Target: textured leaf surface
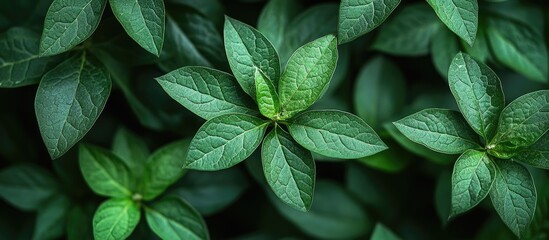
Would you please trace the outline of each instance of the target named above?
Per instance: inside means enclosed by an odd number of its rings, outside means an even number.
[[[130,37],[136,41],[139,45],[149,52],[158,56],[160,55],[164,41],[165,21],[165,9],[163,0],[109,0],[110,5],[114,14]]]
[[[183,67],[158,78],[157,80],[163,88],[172,98],[191,111],[204,119],[208,120],[221,115],[231,113],[257,114],[256,107],[253,101],[245,94],[232,76],[226,73],[216,70],[203,67]]]
[[[344,43],[349,42],[373,30],[385,21],[385,20],[399,4],[401,0],[342,0],[339,9],[339,22],[338,39],[340,43]]]
[[[100,205],[95,214],[93,220],[94,237],[97,239],[111,240],[126,239],[133,231],[137,225],[140,219],[140,206],[136,203],[128,199],[110,199]]]
[[[517,160],[529,165],[539,168],[549,169],[549,134],[545,133],[536,143],[531,146],[526,148],[515,155],[512,159]]]
[[[477,0],[427,0],[438,16],[447,27],[470,45],[473,45],[476,36],[478,25],[478,5]]]
[[[37,90],[35,101],[35,110],[41,134],[50,156],[54,159],[60,157],[82,138],[91,128],[99,116],[105,105],[111,89],[111,85],[110,74],[94,59],[84,54],[76,56],[65,61],[44,75]]]
[[[319,99],[327,87],[335,70],[338,56],[337,49],[337,41],[334,35],[327,35],[305,45],[296,50],[290,58],[280,81],[278,90],[280,99],[281,117],[286,119],[292,117],[311,106],[315,101]]]
[[[275,87],[273,84],[260,70],[256,69],[255,76],[256,97],[256,101],[260,111],[263,116],[273,119],[278,116],[279,110],[280,112],[278,95]]]
[[[99,24],[104,9],[106,4],[107,0],[55,0],[50,6],[44,22],[44,27],[40,47],[40,55],[44,56],[55,55],[67,51],[72,48],[81,43],[91,36]]]
[[[230,167],[242,161],[252,154],[255,149],[259,146],[269,123],[259,118],[247,115],[239,114],[229,114],[214,118],[206,122],[198,131],[192,140],[190,144],[185,165],[185,168],[201,170],[218,170]]]
[[[294,141],[290,135],[280,128],[278,126],[266,136],[262,146],[262,150],[261,155],[265,177],[272,190],[283,202],[296,209],[302,211],[308,211],[312,203],[314,190],[316,171],[315,164],[311,152],[304,148]]]
[[[479,148],[476,142],[477,136],[475,132],[467,125],[467,123],[460,113],[456,111],[440,109],[425,109],[393,123],[401,133],[414,142],[421,144],[435,151],[448,154],[459,154],[469,149]]]
[[[9,203],[23,210],[34,210],[38,209],[51,197],[58,191],[58,184],[54,178],[49,172],[42,168],[30,165],[17,165],[3,169],[0,173],[0,196]]]
[[[492,139],[496,132],[499,116],[504,107],[505,103],[504,96],[499,78],[488,66],[478,62],[466,54],[459,53],[455,57],[450,66],[448,73],[448,80],[450,88],[463,115],[471,127],[488,142]]]
[[[155,233],[162,239],[168,240],[171,239],[194,239],[198,240],[209,239],[209,237],[206,225],[199,213],[191,206],[186,202],[179,198],[175,197],[168,197],[153,204],[149,207],[145,207],[146,213],[146,219],[148,224],[154,233]]]
[[[476,150],[468,150],[459,157],[454,166],[454,170],[452,176],[452,182],[451,215],[454,216],[465,212],[471,209],[481,202],[489,193],[496,177],[496,167],[485,152],[481,152]]]
[[[299,144],[312,151],[330,157],[346,159],[350,159],[363,157],[372,155],[388,148],[375,132],[361,119],[354,115],[344,112],[332,110],[333,111],[310,111],[299,115],[290,123],[289,128],[291,135]]]

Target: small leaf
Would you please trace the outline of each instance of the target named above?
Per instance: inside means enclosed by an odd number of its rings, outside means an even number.
[[[133,133],[128,130],[124,128],[119,128],[115,134],[112,146],[112,153],[117,156],[129,167],[130,171],[136,175],[136,176],[140,176],[143,170],[143,165],[145,164],[146,160],[149,155],[149,150],[145,142]]]
[[[112,11],[127,33],[133,39],[142,47],[149,52],[157,56],[159,56],[161,52],[164,40],[165,22],[165,9],[163,0],[109,0]]]
[[[126,239],[133,231],[139,222],[141,213],[140,212],[140,206],[136,203],[128,199],[110,199],[100,205],[94,216],[93,221],[94,239],[100,239],[109,240]]]
[[[44,75],[37,90],[35,101],[35,110],[41,135],[52,159],[58,158],[66,152],[83,137],[91,128],[99,116],[105,105],[111,89],[111,80],[108,72],[93,58],[92,58],[85,53],[68,59]]]
[[[309,111],[299,115],[289,123],[289,128],[291,136],[302,146],[314,152],[330,157],[345,159],[359,158],[372,155],[388,148],[375,132],[363,120],[352,114],[334,110],[329,111]]]
[[[536,143],[522,150],[515,155],[512,159],[516,160],[537,168],[549,169],[549,133],[546,132]]]
[[[314,161],[311,152],[301,146],[293,140],[291,136],[279,127],[275,127],[273,131],[266,136],[262,146],[262,150],[261,155],[265,177],[272,190],[283,202],[296,209],[304,212],[308,211],[312,204],[313,198],[316,170]]]
[[[327,35],[304,45],[295,51],[288,61],[286,68],[281,78],[278,91],[280,99],[281,118],[287,119],[308,108],[316,101],[320,98],[322,94],[328,86],[332,76],[335,70],[338,56],[337,47],[337,41],[334,35]]]
[[[432,61],[436,69],[439,73],[446,81],[448,74],[448,70],[453,59],[460,51],[460,42],[451,31],[445,28],[440,28],[437,32],[433,37],[430,50],[432,57]]]
[[[50,6],[44,22],[44,26],[40,46],[40,56],[46,56],[54,55],[65,52],[88,39],[99,25],[107,0],[54,0]]]
[[[256,96],[255,91],[255,73],[256,69],[260,69],[273,83],[277,87],[280,76],[280,64],[277,52],[273,46],[264,35],[252,27],[246,24],[226,16],[224,28],[224,38],[225,48],[230,67],[233,73],[245,92],[251,96]]]
[[[280,110],[279,107],[279,99],[274,86],[270,80],[258,69],[256,69],[255,76],[256,97],[256,101],[260,111],[263,116],[273,119],[277,118]]]
[[[103,196],[118,197],[124,197],[131,196],[131,178],[129,170],[122,160],[113,154],[101,148],[89,145],[80,145],[79,157],[80,167],[84,178],[92,190],[96,193]]]
[[[477,0],[427,0],[440,19],[447,27],[470,45],[473,45],[477,33],[478,23],[478,5]]]
[[[36,223],[33,235],[33,239],[56,239],[63,236],[65,228],[64,228],[71,204],[70,200],[64,195],[59,195],[49,201],[44,205],[39,208],[36,219]]]
[[[146,217],[147,222],[152,231],[157,234],[160,238],[165,240],[176,239],[196,239],[198,240],[209,239],[209,237],[206,225],[199,213],[191,206],[188,203],[177,197],[168,197],[154,203],[149,207],[145,207]]]
[[[287,31],[290,26],[291,20],[299,13],[300,9],[300,5],[299,1],[291,0],[270,0],[265,6],[261,12],[257,24],[257,28],[260,32],[264,34],[266,38],[270,40],[274,47],[279,51],[280,51],[286,36]]]
[[[172,98],[191,111],[204,119],[208,120],[221,115],[230,113],[257,114],[255,104],[245,94],[238,85],[234,78],[229,74],[216,70],[203,67],[183,67],[158,78],[157,80],[163,88]]]
[[[384,225],[381,223],[377,223],[374,229],[371,237],[370,240],[400,240],[401,238],[399,237]]]
[[[39,167],[31,165],[17,165],[3,169],[0,173],[0,196],[9,203],[18,208],[25,210],[36,210],[42,207],[44,203],[58,192],[59,188],[57,181],[54,178],[48,171]]]
[[[425,109],[393,123],[401,133],[411,140],[435,151],[448,154],[459,154],[464,152],[469,149],[480,148],[476,142],[477,136],[473,130],[467,124],[467,123],[460,113],[456,111],[441,109]]]
[[[218,170],[228,168],[235,165],[250,156],[253,152],[260,144],[269,123],[259,118],[242,114],[228,114],[213,118],[207,121],[198,131],[190,143],[189,150],[185,164],[185,168],[201,170]]]
[[[465,212],[471,209],[481,202],[489,193],[496,178],[496,168],[494,164],[488,156],[486,152],[482,152],[475,150],[468,150],[459,157],[454,166],[454,170],[452,176],[452,182],[451,217]]]
[[[455,56],[450,66],[448,73],[448,80],[450,88],[463,115],[471,127],[488,142],[493,138],[496,132],[499,116],[504,107],[505,102],[500,80],[494,72],[487,66],[475,60],[468,55],[460,53]]]
[[[532,177],[527,169],[520,164],[505,160],[498,160],[496,163],[496,178],[493,186],[490,192],[490,196],[493,205],[498,214],[506,225],[510,228],[513,233],[519,237],[521,237],[532,221],[536,207],[537,196],[535,186]]]
[[[342,0],[339,9],[339,24],[338,35],[339,43],[341,44],[349,42],[371,31],[383,23],[398,5],[401,1],[399,0]]]

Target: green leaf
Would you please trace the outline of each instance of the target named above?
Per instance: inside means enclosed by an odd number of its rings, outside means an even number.
[[[242,114],[228,114],[216,117],[209,120],[200,128],[190,143],[189,150],[184,167],[191,169],[204,170],[218,170],[228,168],[235,165],[250,156],[253,152],[260,144],[269,123],[259,118]]]
[[[11,88],[24,86],[38,83],[43,74],[51,68],[54,63],[57,63],[57,58],[40,57],[38,53],[40,36],[32,31],[25,28],[15,27],[0,35],[0,88]]]
[[[200,240],[205,239],[209,239],[209,237],[206,225],[199,213],[191,206],[188,203],[177,197],[169,197],[154,203],[149,207],[145,207],[146,217],[147,222],[153,232],[157,234],[160,238],[165,240],[174,239],[195,239]]]
[[[517,153],[512,159],[516,160],[537,168],[549,169],[549,134],[545,133],[539,140],[529,147],[526,148]]]
[[[468,150],[459,157],[454,166],[452,177],[452,187],[451,212],[450,217],[463,213],[471,209],[481,202],[489,193],[496,178],[496,167],[488,156],[486,152],[482,152],[475,150]]]
[[[338,39],[340,44],[349,42],[371,31],[383,23],[398,5],[401,0],[342,0],[339,9],[339,20]]]
[[[381,28],[377,38],[373,43],[372,47],[377,50],[395,55],[406,56],[418,56],[428,54],[432,37],[441,26],[441,25],[433,11],[425,4],[421,3],[414,3],[406,6],[391,19],[384,24]]]
[[[380,152],[373,155],[357,159],[360,163],[370,167],[377,170],[390,173],[396,173],[401,172],[404,168],[408,166],[411,161],[414,157],[406,151],[405,151],[397,144],[390,140],[391,141],[387,148],[392,150],[384,151]]]
[[[264,34],[267,39],[269,39],[275,48],[280,51],[283,43],[285,41],[285,37],[287,30],[290,26],[291,20],[298,14],[300,9],[300,5],[299,1],[291,0],[270,0],[265,6],[262,11],[258,19],[257,28],[260,32]]]
[[[165,22],[165,9],[163,0],[109,0],[113,13],[130,37],[136,41],[139,45],[149,52],[157,56],[159,56],[161,52],[164,40]]]
[[[360,70],[357,77],[354,88],[354,101],[355,111],[359,117],[372,127],[377,128],[393,117],[404,105],[406,88],[404,78],[399,68],[392,62],[385,57],[377,56],[364,65]]]
[[[179,179],[184,173],[184,169],[182,169],[183,162],[187,154],[190,141],[191,140],[185,139],[170,144],[161,148],[153,153],[149,158],[146,165],[146,169],[144,179],[143,198],[146,200],[152,200],[165,191],[168,187]]]
[[[89,145],[80,145],[79,158],[80,168],[84,177],[84,178],[92,190],[99,195],[113,197],[124,197],[131,196],[131,181],[132,179],[128,168],[123,161],[113,154],[106,150],[101,148]]]
[[[451,31],[455,33],[461,38],[466,41],[469,45],[473,45],[477,33],[478,23],[478,5],[477,0],[427,0],[440,19]]]
[[[66,238],[69,240],[93,240],[93,216],[96,206],[89,203],[83,206],[76,206],[71,209],[67,217],[67,227],[66,225],[67,233]]]
[[[109,240],[126,239],[133,231],[137,225],[140,219],[140,205],[128,199],[110,199],[100,205],[94,216],[93,221],[94,238],[97,239]]]
[[[291,136],[302,146],[314,152],[330,157],[345,159],[359,158],[372,155],[388,148],[375,132],[360,118],[352,114],[335,110],[327,111],[309,111],[299,115],[289,123],[289,128]]]
[[[145,142],[133,133],[125,128],[119,128],[115,134],[114,139],[112,145],[112,153],[120,158],[129,168],[130,172],[134,173],[136,176],[140,176],[143,170],[143,167],[149,154],[149,150]]]
[[[487,34],[489,42],[496,59],[511,69],[520,73],[530,79],[545,83],[548,81],[548,54],[543,35],[533,30],[526,26],[510,20],[502,18],[489,18],[487,22]]]
[[[0,196],[9,203],[18,208],[24,210],[36,210],[43,206],[44,203],[58,192],[59,188],[58,183],[51,174],[51,173],[39,167],[32,165],[17,165],[3,169],[0,173]]]
[[[89,38],[98,26],[107,1],[108,0],[55,0],[50,6],[44,22],[44,26],[39,50],[41,56],[46,56],[55,55],[69,50]]]
[[[216,70],[203,67],[183,67],[158,78],[157,80],[163,88],[172,98],[191,111],[204,119],[208,120],[221,115],[231,113],[239,113],[255,115],[257,113],[255,105],[245,94],[240,88],[233,77],[226,73]]]
[[[447,79],[448,74],[448,70],[453,59],[460,51],[460,46],[459,41],[452,32],[445,28],[439,28],[439,30],[434,34],[431,45],[431,49],[432,61],[436,69],[440,75]]]
[[[274,119],[278,118],[278,115],[280,111],[278,94],[276,92],[275,87],[271,81],[258,69],[256,69],[255,76],[256,97],[256,101],[260,111],[262,115],[269,118]]]
[[[448,80],[450,88],[463,115],[473,130],[483,137],[486,142],[490,141],[496,133],[499,116],[505,105],[505,100],[500,81],[496,74],[487,66],[475,60],[468,55],[460,53],[456,55],[451,64],[448,73]]]
[[[441,109],[425,109],[393,123],[401,133],[411,140],[435,151],[448,154],[459,154],[464,152],[469,149],[480,148],[475,139],[478,138],[474,131],[467,125],[467,123],[460,113],[456,111]]]
[[[384,225],[381,223],[377,223],[374,229],[371,237],[370,240],[400,240],[401,238],[399,237]]]
[[[263,142],[261,155],[265,177],[269,185],[273,191],[283,202],[296,209],[304,212],[308,211],[312,204],[316,174],[316,170],[314,161],[311,152],[297,144],[288,133],[284,132],[281,128],[275,126],[275,129],[268,134]]]
[[[527,229],[533,218],[536,207],[537,195],[534,183],[529,171],[523,166],[517,163],[505,160],[498,160],[496,163],[496,178],[493,186],[490,192],[490,198],[495,209],[503,221],[510,229],[514,234],[520,237]]]
[[[273,83],[277,87],[280,76],[280,64],[277,52],[274,47],[264,35],[252,27],[246,24],[226,16],[224,28],[224,37],[225,49],[230,67],[233,73],[245,92],[251,96],[256,96],[255,91],[255,73],[256,69],[260,69]]]
[[[68,59],[44,75],[37,90],[35,101],[35,110],[41,135],[52,159],[58,158],[66,152],[83,137],[91,128],[99,116],[105,105],[111,89],[111,82],[109,74],[95,59],[83,53],[83,54]]]
[[[488,59],[493,59],[492,55],[486,34],[485,26],[478,29],[478,30],[475,42],[472,46],[462,41],[461,45],[465,51],[467,53],[472,56],[472,57],[478,61],[485,63]],[[436,45],[440,45],[442,44],[438,44]],[[455,54],[451,57],[455,56]],[[435,42],[432,43],[435,44]]]
[[[545,134],[549,129],[549,90],[542,90],[523,95],[512,102],[502,111],[496,136],[490,143],[488,147],[490,152],[496,156],[502,158],[508,158],[515,155],[519,149],[525,148],[533,144]]]
[[[201,14],[201,15],[206,16],[216,23],[215,24],[219,26],[223,23],[224,13],[223,5],[221,4],[220,0],[168,0],[168,2],[184,6],[189,7]]]
[[[63,195],[59,195],[52,199],[44,205],[39,208],[36,219],[36,223],[33,235],[33,239],[56,239],[62,237],[65,229],[66,219],[70,209],[71,204],[69,199]]]
[[[320,98],[322,94],[328,86],[332,76],[335,70],[338,56],[337,49],[337,41],[334,35],[327,35],[304,45],[295,51],[288,61],[286,68],[281,78],[278,91],[280,99],[281,118],[287,119],[308,108],[316,101]]]

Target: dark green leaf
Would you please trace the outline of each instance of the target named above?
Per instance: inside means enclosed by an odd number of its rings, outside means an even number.
[[[34,240],[41,239],[54,239],[58,238],[62,236],[65,229],[66,219],[70,209],[71,204],[69,200],[65,195],[59,195],[49,201],[43,206],[41,206],[39,210],[37,215],[33,238]]]
[[[401,238],[399,237],[384,225],[381,223],[377,223],[374,229],[371,237],[370,240],[400,240]]]
[[[401,0],[342,0],[339,9],[339,20],[338,39],[340,44],[349,42],[371,31],[383,23],[385,20],[399,4]]]
[[[257,25],[257,29],[264,34],[266,38],[270,40],[275,48],[280,51],[282,47],[283,42],[285,41],[285,37],[287,30],[290,26],[291,21],[299,12],[300,8],[299,1],[291,0],[270,0],[265,6],[262,11],[259,17]]]
[[[124,128],[119,128],[115,134],[112,146],[112,150],[113,154],[117,156],[129,167],[130,171],[136,175],[136,176],[140,176],[143,170],[143,167],[149,154],[149,150],[145,142],[133,133],[128,130]]]
[[[460,46],[458,40],[452,32],[445,28],[439,28],[436,34],[434,34],[431,45],[431,49],[432,61],[437,71],[446,79],[448,75],[448,70],[453,59],[460,50]]]
[[[519,161],[537,168],[549,169],[549,134],[545,133],[537,142],[530,146],[522,150],[515,155],[512,159]]]
[[[55,195],[58,190],[58,184],[51,174],[42,168],[31,165],[17,165],[15,166],[3,169],[0,173],[0,196],[11,204],[23,210],[34,210],[38,209],[51,197]]]
[[[205,239],[209,239],[209,237],[206,225],[199,213],[190,205],[178,197],[169,197],[152,204],[145,208],[147,222],[150,227],[160,238],[165,240],[176,239],[195,239],[200,240]]]

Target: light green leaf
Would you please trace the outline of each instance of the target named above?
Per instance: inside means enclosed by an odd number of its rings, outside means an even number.
[[[487,66],[475,60],[468,55],[460,53],[456,55],[451,64],[448,73],[448,80],[450,88],[463,115],[473,130],[483,137],[486,142],[490,141],[496,133],[499,116],[505,105],[505,100],[500,81],[496,74]]]
[[[335,70],[338,56],[337,49],[337,41],[334,35],[327,35],[304,45],[295,51],[288,61],[286,68],[281,78],[278,91],[280,99],[281,118],[287,119],[308,108],[316,101],[320,98],[322,94],[328,86],[332,76]]]
[[[398,5],[401,0],[342,0],[339,9],[339,20],[338,39],[340,44],[349,42],[371,31],[383,23]]]
[[[253,115],[257,114],[256,107],[254,103],[245,94],[238,85],[234,78],[229,74],[216,70],[203,67],[183,67],[156,79],[163,88],[172,98],[191,111],[201,117],[208,120],[221,115],[231,113],[240,113]]]
[[[58,158],[66,152],[83,137],[91,128],[99,116],[105,105],[111,89],[111,81],[109,73],[95,59],[83,53],[83,54],[68,59],[44,75],[37,90],[35,101],[35,110],[41,134],[48,151],[52,159]]]
[[[450,217],[463,213],[471,209],[481,202],[489,193],[496,178],[496,168],[494,164],[488,156],[486,152],[482,152],[475,150],[468,150],[459,157],[454,166],[452,177],[452,187],[451,212]]]
[[[467,125],[467,123],[460,113],[456,111],[441,109],[425,109],[393,123],[401,133],[411,140],[435,151],[448,154],[459,154],[464,152],[469,149],[479,148],[476,139],[478,138],[474,131]]]
[[[157,234],[160,238],[165,240],[176,239],[196,239],[198,240],[209,239],[209,237],[206,225],[199,213],[190,205],[188,203],[177,197],[169,197],[154,203],[149,207],[145,207],[146,217],[147,222],[152,231]]]
[[[191,169],[204,170],[218,170],[228,168],[235,165],[250,156],[253,152],[260,144],[269,123],[259,118],[242,114],[228,114],[216,117],[209,120],[200,128],[190,143],[189,150],[184,167]]]
[[[439,28],[439,30],[434,34],[431,45],[431,49],[432,61],[436,69],[439,73],[446,81],[448,74],[448,70],[451,63],[453,59],[460,51],[460,46],[459,41],[451,31],[446,28]]]
[[[328,111],[309,111],[299,115],[291,121],[288,127],[291,135],[300,145],[314,152],[330,157],[345,159],[359,158],[372,155],[388,148],[375,132],[363,120],[356,116],[349,113],[333,110]]]
[[[84,178],[92,190],[99,195],[113,197],[124,197],[131,196],[131,190],[132,179],[128,168],[123,161],[113,154],[106,150],[101,148],[89,145],[80,145],[79,160],[81,170]]]
[[[291,0],[270,0],[265,6],[262,11],[258,19],[257,29],[264,34],[266,38],[270,40],[274,47],[280,52],[282,45],[284,41],[287,30],[290,25],[290,21],[298,14],[301,7],[299,1]]]
[[[40,56],[46,56],[55,55],[69,50],[89,38],[98,26],[107,1],[108,0],[55,0],[50,6],[44,22],[44,27],[40,44]]]
[[[293,140],[291,136],[279,127],[275,127],[273,131],[266,136],[262,146],[262,150],[261,155],[265,177],[269,185],[273,191],[283,202],[296,209],[304,212],[308,211],[312,203],[314,190],[316,170],[314,161],[311,152],[301,146]]]
[[[519,237],[526,231],[533,218],[536,207],[537,195],[534,183],[529,171],[523,166],[518,163],[505,160],[498,160],[496,163],[496,178],[493,186],[490,192],[490,198],[495,209],[503,221],[510,229],[513,233]]]
[[[93,220],[94,239],[111,240],[126,239],[133,231],[137,225],[140,219],[140,206],[136,203],[128,199],[110,199],[100,205],[95,214]]]
[[[53,196],[60,190],[57,182],[49,172],[39,167],[31,165],[17,165],[3,169],[0,173],[0,196],[9,203],[18,208],[24,210],[35,210],[41,208],[45,202]]]
[[[400,240],[401,238],[399,237],[384,225],[381,223],[377,223],[374,229],[371,237],[370,240]]]
[[[179,179],[186,172],[182,168],[183,163],[187,154],[190,141],[189,139],[185,139],[170,144],[161,148],[153,153],[149,158],[147,162],[144,178],[143,196],[144,200],[152,200],[165,191],[168,187]]]
[[[508,158],[518,153],[517,150],[528,147],[533,144],[545,134],[549,129],[549,90],[542,90],[523,95],[512,102],[502,111],[496,136],[490,143],[488,147],[491,154],[501,158]]]
[[[115,16],[122,25],[124,29],[132,39],[133,39],[142,47],[149,52],[157,56],[159,56],[161,52],[164,40],[165,22],[165,9],[163,0],[109,0],[110,5]]]
[[[420,3],[414,3],[406,6],[391,19],[384,24],[381,28],[377,38],[374,42],[372,47],[377,50],[395,55],[408,56],[416,56],[428,54],[432,37],[441,26],[441,24],[434,13],[426,4]]]
[[[529,147],[526,148],[517,153],[512,159],[519,161],[537,168],[549,169],[549,133],[545,133],[538,141]]]
[[[140,176],[143,170],[143,167],[150,152],[145,142],[133,133],[123,127],[119,128],[115,134],[114,139],[112,145],[112,153],[120,158],[129,168],[132,173],[137,176]]]
[[[461,38],[466,41],[469,45],[473,45],[477,33],[478,23],[478,5],[477,0],[427,0],[440,19],[451,31],[455,33]]]
[[[511,69],[518,72],[532,80],[545,83],[548,82],[548,54],[543,35],[522,24],[503,18],[489,18],[487,22],[487,36],[494,55],[496,59]]]
[[[275,87],[271,81],[258,69],[256,69],[255,76],[256,97],[256,101],[260,111],[262,115],[269,118],[274,119],[278,118],[278,115],[280,111],[278,94],[276,92]]]
[[[277,87],[280,76],[280,64],[277,52],[274,47],[264,35],[252,27],[246,24],[226,16],[224,28],[224,40],[227,57],[230,66],[233,73],[245,92],[251,96],[256,96],[255,91],[255,73],[256,69],[260,69],[273,83]]]
[[[36,219],[36,223],[33,235],[33,240],[44,239],[56,239],[62,237],[64,233],[66,221],[67,216],[69,212],[71,204],[70,200],[64,195],[59,195],[49,201],[44,205],[39,208]]]
[[[51,68],[54,63],[57,63],[57,58],[48,57],[40,57],[38,53],[39,47],[40,36],[32,31],[24,28],[16,27],[8,30],[0,36],[0,88],[11,88],[24,86],[38,83],[43,74]]]

